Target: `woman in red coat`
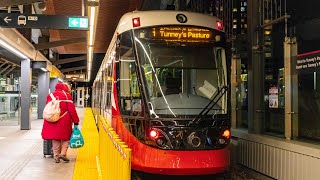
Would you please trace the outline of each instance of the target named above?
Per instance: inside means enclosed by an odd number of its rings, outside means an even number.
[[[66,162],[70,162],[66,155],[68,148],[69,142],[72,132],[72,124],[78,125],[79,121],[79,118],[76,111],[74,103],[68,102],[60,102],[60,110],[61,118],[56,122],[49,122],[44,120],[42,131],[42,138],[46,140],[52,140],[53,151],[54,155],[54,159],[56,163],[60,163],[60,158]],[[71,90],[68,85],[62,83],[58,83],[55,88],[55,90],[52,94],[59,100],[72,100],[71,93],[70,95]],[[52,100],[49,94],[46,99],[46,104]]]

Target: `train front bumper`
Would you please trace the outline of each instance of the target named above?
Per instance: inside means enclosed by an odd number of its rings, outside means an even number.
[[[208,150],[186,151],[181,151],[163,150],[154,148],[144,145],[144,147],[138,151],[134,148],[133,152],[132,163],[132,169],[144,172],[156,174],[173,175],[196,175],[215,174],[224,172],[228,170],[230,165],[230,153],[229,148],[227,148],[216,150]]]

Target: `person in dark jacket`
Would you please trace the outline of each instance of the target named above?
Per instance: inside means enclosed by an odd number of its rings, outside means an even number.
[[[48,140],[52,140],[54,159],[56,163],[60,163],[60,158],[66,162],[70,162],[66,155],[67,153],[69,142],[72,132],[72,125],[79,125],[79,118],[75,108],[74,104],[70,102],[65,102],[61,101],[60,104],[60,110],[61,118],[56,122],[49,122],[45,120],[44,121],[41,135],[43,139]],[[59,100],[72,100],[72,95],[69,93],[71,90],[67,84],[59,83],[55,86],[55,90],[52,94]],[[49,94],[46,99],[46,104],[52,100]]]

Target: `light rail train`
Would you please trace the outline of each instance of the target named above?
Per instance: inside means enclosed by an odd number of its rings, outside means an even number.
[[[97,121],[99,115],[104,117],[109,125],[113,127],[122,140],[132,149],[132,169],[148,173],[171,175],[193,175],[222,173],[228,170],[230,163],[230,155],[228,147],[230,140],[230,97],[228,89],[228,76],[229,66],[227,65],[225,36],[221,20],[215,17],[191,12],[173,11],[148,11],[140,12],[126,13],[120,20],[93,85],[93,96],[92,100],[94,115]]]

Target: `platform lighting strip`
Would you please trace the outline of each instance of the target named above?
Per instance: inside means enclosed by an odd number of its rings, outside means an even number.
[[[12,46],[5,41],[1,39],[0,40],[0,46],[1,46],[10,51],[16,55],[23,59],[29,59],[29,58],[17,49]],[[40,68],[42,71],[47,72],[49,71],[45,68]],[[55,76],[53,77],[58,78],[59,81],[63,82],[63,80],[62,79],[57,77],[57,76]]]
[[[28,59],[28,57],[15,48],[10,45],[6,42],[4,40],[0,39],[0,46],[1,46],[7,49],[18,56],[23,59]]]
[[[42,71],[47,72],[48,72],[48,70],[44,68],[40,68]]]
[[[87,81],[90,81],[92,68],[93,52],[94,45],[95,33],[95,29],[97,18],[97,11],[98,6],[89,6],[89,22],[90,20],[89,29],[89,38],[87,52]],[[92,1],[96,2],[100,2],[97,0],[92,0]]]
[[[23,59],[29,59],[28,57],[17,49],[12,46],[2,39],[0,39],[0,46],[1,46],[10,51],[16,55]],[[45,68],[41,68],[42,71],[47,72],[49,71]],[[60,78],[57,79],[62,82],[64,81]],[[54,77],[57,78],[57,76]]]

